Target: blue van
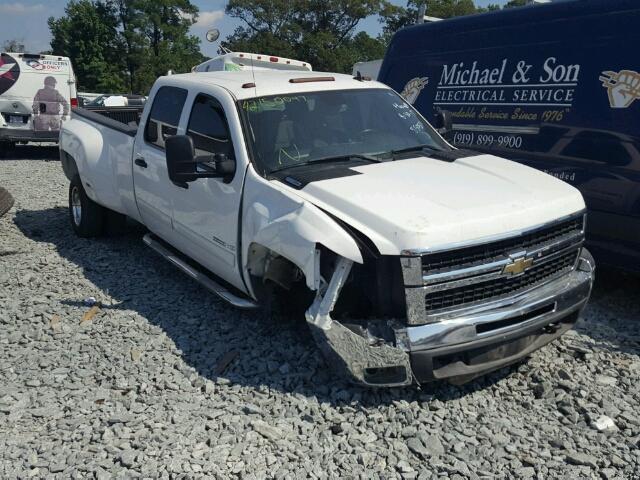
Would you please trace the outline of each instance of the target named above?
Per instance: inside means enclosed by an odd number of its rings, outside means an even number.
[[[502,156],[545,171],[576,186],[584,196],[589,210],[587,236],[592,251],[601,262],[640,271],[640,0],[569,0],[548,4],[509,9],[408,27],[394,34],[377,78],[399,92],[433,123],[446,123],[449,127],[444,137],[457,146]]]

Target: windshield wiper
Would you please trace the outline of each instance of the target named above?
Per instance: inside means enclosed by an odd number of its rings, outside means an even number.
[[[380,163],[382,160],[372,156],[364,154],[348,154],[350,155],[345,155],[326,157],[287,166],[272,170],[269,173],[271,174],[286,170],[307,166],[320,163],[325,163],[336,162],[354,159],[363,160],[376,163]]]
[[[425,150],[436,151],[440,151],[440,149],[434,147],[426,144],[421,144],[423,145],[418,145],[401,149],[393,150],[390,151],[391,156],[394,157],[399,154],[415,152],[421,152]]]

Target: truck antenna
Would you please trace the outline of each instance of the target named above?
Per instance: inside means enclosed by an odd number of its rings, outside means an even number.
[[[257,88],[255,79],[254,62],[254,55],[252,52],[250,55],[251,65],[251,69],[254,87],[255,92],[257,95]]]

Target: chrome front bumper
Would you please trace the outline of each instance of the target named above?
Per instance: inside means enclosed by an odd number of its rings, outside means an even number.
[[[395,337],[394,344],[377,342],[370,335],[356,333],[328,316],[342,283],[348,274],[348,270],[341,272],[339,278],[334,278],[324,298],[318,297],[317,303],[307,312],[307,319],[316,340],[334,366],[344,371],[356,382],[371,386],[398,386],[444,379],[464,381],[513,363],[560,336],[574,325],[589,298],[594,278],[595,267],[592,256],[583,247],[575,269],[565,275],[519,295],[459,311],[458,315],[435,323],[409,327],[390,320],[385,323]]]
[[[595,267],[592,256],[583,248],[576,269],[561,277],[523,294],[463,311],[458,317],[436,323],[407,328],[396,333],[397,344],[411,355],[413,373],[418,381],[429,381],[453,377],[473,377],[515,362],[560,336],[574,325],[589,298],[593,284]]]

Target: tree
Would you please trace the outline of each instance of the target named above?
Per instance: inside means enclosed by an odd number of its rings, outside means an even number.
[[[262,52],[309,61],[316,70],[349,72],[356,61],[380,58],[384,53],[384,44],[378,39],[373,38],[363,32],[356,33],[357,26],[364,18],[381,13],[388,3],[384,0],[230,0],[226,8],[226,13],[230,16],[239,19],[243,22],[223,44],[227,48],[238,51]]]
[[[52,35],[51,46],[54,53],[60,55],[68,56],[72,61],[78,81],[78,88],[83,90],[96,91],[123,91],[126,87],[124,66],[119,55],[121,48],[118,31],[118,20],[110,6],[100,2],[95,3],[90,0],[70,0],[65,9],[66,16],[57,19],[49,18],[48,23]]]
[[[177,72],[188,72],[195,65],[201,62],[203,58],[199,48],[199,38],[189,35],[189,29],[197,18],[198,8],[188,0],[130,0],[129,4],[130,12],[130,19],[126,33],[131,40],[131,57],[137,65],[137,70],[133,76],[133,89],[140,91],[147,91],[158,76],[164,75],[170,70]]]
[[[508,8],[524,6],[529,4],[531,2],[528,0],[509,0],[504,6],[504,8]]]
[[[50,45],[56,54],[69,56],[74,64],[80,87],[84,89],[112,92],[125,91],[147,93],[157,77],[166,74],[168,70],[185,73],[203,60],[199,47],[199,39],[189,34],[189,29],[197,18],[198,10],[189,0],[71,0],[65,10],[66,16],[59,19],[48,19],[53,39]]]
[[[2,47],[1,46],[2,51],[7,52],[21,53],[25,52],[25,44],[20,40],[15,39],[11,39],[3,42]]]

